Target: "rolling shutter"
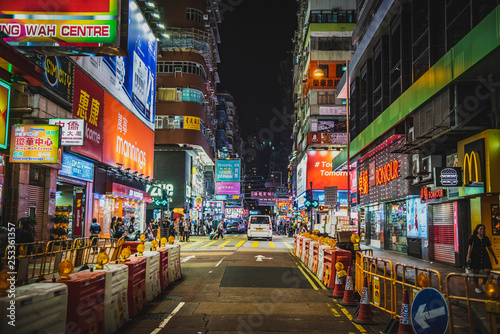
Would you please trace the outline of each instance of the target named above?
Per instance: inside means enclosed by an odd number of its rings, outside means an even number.
[[[449,203],[445,203],[436,205],[432,205],[432,215],[433,219],[432,226],[433,230],[432,237],[432,241],[434,245],[434,260],[440,261],[452,264],[455,264],[454,233],[453,226],[453,202]]]
[[[27,202],[29,215],[34,215],[36,217],[37,223],[35,230],[38,236],[35,240],[40,240],[41,236],[44,207],[44,187],[41,187],[32,185],[28,185],[28,195]]]

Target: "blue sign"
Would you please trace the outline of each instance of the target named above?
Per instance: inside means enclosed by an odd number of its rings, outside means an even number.
[[[241,165],[240,160],[217,160],[217,171],[216,175],[217,181],[222,182],[240,182],[240,173]]]
[[[93,180],[93,175],[94,167],[93,163],[87,161],[79,158],[73,155],[64,152],[62,162],[62,169],[58,171],[60,175],[71,177],[92,182]]]
[[[313,200],[317,200],[320,205],[324,204],[325,195],[324,197],[324,190],[313,190]],[[338,200],[341,206],[342,205],[347,205],[347,190],[339,190],[338,193]],[[299,210],[303,210],[305,207],[305,193],[304,191],[301,195],[297,196],[296,201]],[[336,210],[340,210],[340,208]]]
[[[223,201],[227,200],[227,195],[223,195],[217,194],[218,195],[214,195],[214,200],[223,200]]]
[[[203,92],[200,91],[195,89],[185,88],[183,89],[182,90],[182,101],[189,102],[196,102],[200,104],[204,103],[203,102]]]
[[[412,326],[417,334],[427,333],[440,334],[444,334],[447,330],[449,318],[449,310],[445,299],[439,291],[433,288],[425,288],[418,293],[414,299],[411,309]]]

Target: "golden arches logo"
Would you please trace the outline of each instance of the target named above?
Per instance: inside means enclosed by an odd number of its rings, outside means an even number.
[[[482,182],[481,168],[480,159],[478,152],[474,151],[465,154],[464,159],[464,185],[468,185],[474,182]]]

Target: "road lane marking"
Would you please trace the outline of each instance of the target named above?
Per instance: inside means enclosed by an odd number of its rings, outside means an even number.
[[[292,251],[293,254],[293,248],[286,242],[284,242],[284,244],[288,249]]]
[[[185,302],[180,302],[178,306],[174,309],[168,317],[160,323],[159,327],[152,331],[151,334],[155,334],[161,331],[165,326],[173,317],[180,309],[184,306]]]
[[[238,242],[235,247],[237,248],[242,246],[245,241],[243,240],[239,242]]]
[[[224,256],[215,266],[216,267],[218,267],[222,262],[225,258]]]
[[[357,329],[362,333],[366,333],[367,331],[360,325],[353,322],[353,317],[346,308],[345,308],[339,304],[337,304],[337,305],[346,316]]]
[[[188,244],[181,245],[181,248],[185,249],[186,248],[193,247],[191,246],[197,245],[203,242],[204,241],[200,241],[196,242]]]
[[[323,290],[327,290],[326,286],[322,283],[320,279],[313,273],[309,269],[303,262],[299,262],[302,267],[309,273],[310,273],[311,277],[313,277],[315,281],[316,280],[318,284]]]
[[[327,303],[327,305],[331,310],[334,314],[335,317],[341,317],[341,316],[336,309],[334,309],[331,305]]]
[[[276,248],[273,242],[270,241],[269,244],[271,249],[272,248]]]
[[[207,244],[203,246],[200,247],[203,248],[204,248],[216,243],[218,241],[213,241],[211,242],[210,242]]]
[[[298,265],[298,269],[302,272],[305,277],[309,282],[313,288],[315,290],[319,290],[319,289],[310,278],[303,269],[299,266]]]
[[[195,258],[195,255],[192,255],[181,259],[181,261],[179,262],[183,263],[187,262],[189,259],[194,258]]]
[[[219,247],[223,247],[229,243],[231,241],[226,241],[220,245],[217,246]]]
[[[257,247],[258,245],[258,241],[254,241],[252,245],[252,247]]]

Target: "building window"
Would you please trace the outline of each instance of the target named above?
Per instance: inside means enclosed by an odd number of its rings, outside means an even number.
[[[318,97],[318,105],[329,104],[335,104],[335,92],[318,92],[317,99]]]
[[[313,23],[357,23],[356,11],[350,10],[333,10],[317,10],[311,11],[311,15],[310,22]]]
[[[204,13],[202,11],[192,8],[187,8],[186,13],[186,19],[198,22],[202,22]]]
[[[204,68],[201,64],[193,62],[157,62],[157,73],[173,73],[180,74],[184,73],[195,74],[202,77],[205,80],[207,80],[207,76]]]

